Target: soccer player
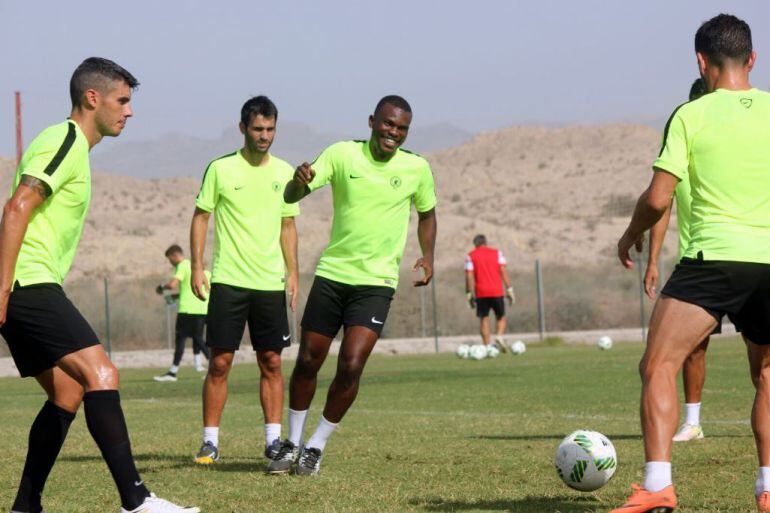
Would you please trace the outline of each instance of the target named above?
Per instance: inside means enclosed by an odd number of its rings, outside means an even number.
[[[166,250],[165,255],[174,268],[174,275],[171,280],[164,284],[158,286],[156,290],[157,294],[163,294],[164,290],[179,290],[179,304],[175,330],[175,351],[172,364],[167,373],[153,378],[156,382],[177,381],[177,375],[185,347],[186,338],[191,338],[193,342],[194,363],[197,372],[202,372],[206,370],[202,362],[201,353],[207,360],[211,357],[203,336],[208,304],[208,300],[201,300],[194,295],[191,285],[191,263],[189,259],[185,259],[182,248],[174,243]],[[210,279],[210,272],[205,270],[206,277]]]
[[[436,228],[434,181],[429,164],[424,158],[400,148],[407,136],[412,117],[411,106],[400,96],[386,96],[380,100],[369,120],[371,135],[368,141],[345,141],[334,144],[323,151],[312,164],[302,163],[286,187],[283,197],[291,204],[323,186],[331,183],[334,209],[331,238],[321,257],[303,315],[300,348],[290,384],[289,437],[283,442],[279,454],[268,466],[268,473],[286,473],[296,464],[296,474],[315,475],[319,473],[321,457],[328,439],[354,401],[365,364],[383,328],[399,277],[399,263],[403,255],[412,203],[418,214],[418,237],[423,256],[416,261],[413,271],[423,270],[423,276],[412,284],[425,287],[432,279]],[[325,407],[317,429],[300,450],[307,413],[315,392],[318,372],[326,357],[333,339],[342,326],[344,328],[336,374],[329,388]]]
[[[199,464],[211,464],[219,460],[219,427],[228,392],[227,379],[247,324],[260,371],[260,398],[265,420],[265,457],[273,458],[280,447],[284,384],[281,369],[281,351],[290,344],[290,333],[286,308],[286,292],[291,296],[290,308],[295,309],[298,293],[297,233],[294,219],[299,213],[298,206],[284,203],[283,188],[293,175],[293,167],[269,152],[275,136],[278,111],[273,102],[263,95],[247,100],[241,110],[240,130],[244,137],[243,148],[209,163],[203,178],[191,226],[192,286],[195,295],[202,299],[210,296],[207,318],[207,343],[212,351],[203,391],[203,443],[194,461]],[[203,268],[203,255],[209,216],[215,211],[215,244],[211,286]]]
[[[682,442],[705,438],[700,421],[701,398],[705,380],[705,357],[710,339],[708,335],[685,360],[683,368],[683,379],[685,398],[685,421],[674,436],[673,441]],[[655,288],[659,279],[657,261],[667,231],[671,213],[671,205],[650,231],[650,240],[648,262],[644,280],[646,293],[650,299],[655,299]],[[679,236],[679,259],[680,261],[689,242],[690,208],[691,199],[689,178],[684,178],[677,185],[674,194],[677,205],[677,225]],[[697,78],[690,88],[689,101],[696,100],[706,93],[703,79]],[[719,325],[713,333],[722,332]]]
[[[470,308],[476,308],[477,316],[480,320],[480,332],[484,346],[490,345],[489,311],[493,309],[496,319],[496,329],[495,344],[503,351],[507,350],[502,337],[506,329],[505,306],[503,292],[511,305],[516,299],[505,267],[506,261],[501,251],[487,246],[487,240],[484,235],[480,234],[474,237],[473,242],[475,249],[468,254],[465,261],[466,293]]]
[[[676,109],[668,122],[650,186],[640,197],[628,228],[618,243],[618,255],[624,266],[632,268],[631,247],[641,251],[643,232],[655,225],[669,206],[678,182],[688,179],[691,187],[690,239],[683,257],[663,289],[653,311],[645,353],[639,366],[642,380],[641,416],[646,465],[644,487],[636,487],[628,502],[614,513],[670,512],[676,507],[677,501],[671,477],[671,451],[678,420],[676,375],[686,359],[727,314],[744,336],[756,394],[751,417],[760,464],[755,493],[759,511],[770,512],[770,187],[770,94],[753,88],[748,78],[756,59],[748,24],[732,15],[721,14],[702,24],[695,36],[695,48],[700,74],[709,93]]]
[[[136,470],[118,390],[118,372],[107,356],[92,328],[65,295],[61,286],[71,266],[82,231],[91,196],[89,150],[105,137],[118,137],[131,114],[131,93],[138,85],[136,78],[119,65],[106,59],[93,57],[85,60],[75,69],[70,82],[72,109],[69,119],[45,129],[31,142],[16,172],[10,198],[4,207],[0,231],[0,332],[5,339],[21,376],[35,378],[48,397],[30,429],[27,455],[18,491],[12,509],[12,513],[42,513],[41,496],[46,482],[77,411],[83,401],[87,427],[100,450],[116,484],[122,504],[121,512],[168,513],[182,512],[197,513],[200,509],[179,507],[150,493]]]

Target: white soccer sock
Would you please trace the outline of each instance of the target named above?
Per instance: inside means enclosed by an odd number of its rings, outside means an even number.
[[[654,461],[645,463],[645,479],[644,488],[650,492],[658,492],[672,484],[671,469],[671,462],[656,462]]]
[[[338,424],[332,423],[327,420],[322,416],[315,432],[307,441],[306,446],[310,448],[315,448],[323,451],[328,440]]]
[[[700,411],[701,403],[685,403],[686,414],[686,418],[685,422],[690,425],[699,426],[700,424]]]
[[[304,410],[300,411],[289,408],[289,439],[295,446],[299,447],[301,443],[307,418],[308,410]]]
[[[203,443],[210,442],[216,447],[218,447],[218,443],[219,427],[204,427],[203,432]]]
[[[757,496],[766,491],[770,491],[770,467],[760,467],[758,472],[758,476],[755,485],[755,491]]]
[[[179,370],[179,366],[175,365],[171,365],[168,372],[176,375],[177,374]]]
[[[275,439],[280,439],[281,435],[281,423],[265,423],[265,432],[266,446],[269,446]]]
[[[202,356],[199,352],[199,354],[194,354],[194,364],[197,368],[198,367],[202,366]]]

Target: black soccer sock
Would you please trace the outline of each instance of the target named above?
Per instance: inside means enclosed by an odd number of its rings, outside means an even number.
[[[138,473],[133,458],[125,419],[120,403],[120,398],[118,390],[88,391],[84,396],[84,407],[87,426],[92,436],[97,444],[118,488],[123,507],[128,510],[133,510],[140,506],[150,494]]]
[[[27,456],[18,491],[12,509],[21,512],[40,513],[42,509],[41,504],[41,496],[49,474],[55,462],[66,437],[70,425],[76,414],[67,411],[47,401],[40,410],[30,429],[29,435]]]

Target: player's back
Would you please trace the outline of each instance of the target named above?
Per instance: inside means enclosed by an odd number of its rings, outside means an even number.
[[[500,250],[486,246],[480,246],[469,252],[468,259],[471,264],[470,269],[474,274],[474,278],[476,287],[476,297],[499,297],[503,295],[503,285],[500,270],[500,266],[506,264]]]

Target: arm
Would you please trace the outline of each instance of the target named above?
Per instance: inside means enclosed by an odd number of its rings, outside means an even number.
[[[671,212],[671,201],[659,221],[651,228],[647,268],[644,279],[644,284],[645,292],[650,299],[654,299],[655,295],[655,288],[659,278],[657,264],[657,260],[662,247],[667,229],[669,224]]]
[[[434,253],[437,230],[437,224],[435,207],[425,212],[418,212],[418,238],[423,256],[417,260],[413,268],[413,272],[421,268],[423,269],[423,278],[412,283],[417,287],[428,285],[432,279],[433,273]]]
[[[284,201],[287,203],[295,203],[311,193],[309,186],[315,176],[315,172],[309,164],[306,162],[297,167],[293,179],[287,183],[284,192]]]
[[[510,304],[515,303],[515,296],[514,291],[509,278],[505,265],[500,265],[500,269],[501,277],[505,287],[506,291],[506,296]]]
[[[466,293],[466,298],[470,307],[473,308],[476,306],[475,302],[474,291],[474,287],[475,287],[473,271],[467,271],[467,269],[465,273]]]
[[[205,301],[210,289],[210,285],[204,271],[204,263],[203,256],[210,213],[197,207],[196,206],[191,225],[190,237],[191,253],[191,287],[196,297]]]
[[[159,285],[156,289],[157,293],[162,295],[164,290],[168,290],[175,289],[179,287],[179,280],[176,278],[171,278],[167,283]]]
[[[4,207],[2,220],[0,224],[0,327],[5,323],[9,297],[12,289],[16,264],[21,246],[32,214],[48,197],[51,193],[50,188],[40,180],[23,174],[19,186]]]
[[[639,253],[642,249],[644,232],[652,227],[663,215],[669,205],[679,179],[672,174],[656,168],[651,184],[638,200],[631,220],[628,227],[618,243],[618,257],[623,265],[628,269],[633,268],[633,260],[630,255],[630,248],[634,246]]]
[[[288,274],[286,289],[290,297],[290,307],[292,311],[296,310],[299,292],[299,277],[297,252],[298,246],[298,240],[295,219],[292,217],[284,217],[281,221],[281,225],[280,244]]]

